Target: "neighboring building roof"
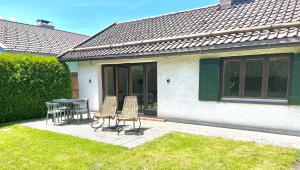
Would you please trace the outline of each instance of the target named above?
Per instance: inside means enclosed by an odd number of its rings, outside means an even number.
[[[149,55],[166,54],[177,52],[185,52],[209,50],[214,50],[223,48],[236,47],[255,45],[263,45],[291,43],[296,43],[300,42],[300,1],[296,0],[236,0],[232,7],[222,10],[218,5],[155,17],[133,21],[114,24],[90,38],[84,42],[60,56],[60,60],[76,60],[99,59],[105,59],[115,57],[145,56]]]
[[[0,45],[5,51],[12,52],[25,52],[41,54],[48,55],[58,55],[80,43],[88,38],[88,36],[78,34],[59,30],[55,29],[44,28],[33,25],[4,20],[0,19]]]

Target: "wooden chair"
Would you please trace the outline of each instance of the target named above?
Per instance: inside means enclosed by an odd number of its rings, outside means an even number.
[[[116,129],[120,122],[123,121],[124,123],[128,121],[132,121],[133,123],[133,129],[136,130],[135,126],[135,122],[138,121],[139,123],[139,125],[137,133],[139,133],[139,132],[141,125],[141,121],[138,112],[138,103],[137,96],[126,96],[124,100],[123,108],[121,114],[116,116]],[[120,128],[118,131],[118,135],[123,129],[125,128]]]
[[[117,107],[117,97],[115,96],[105,96],[105,98],[102,106],[101,111],[100,113],[91,113],[94,119],[98,120],[94,122],[91,125],[91,127],[95,129],[95,131],[101,127],[102,127],[105,121],[105,119],[108,119],[109,121],[109,125],[108,125],[110,128],[110,121],[111,119],[115,119],[116,115]],[[100,124],[100,120],[102,119],[102,123]],[[99,124],[101,125],[96,126],[94,126],[98,124]]]

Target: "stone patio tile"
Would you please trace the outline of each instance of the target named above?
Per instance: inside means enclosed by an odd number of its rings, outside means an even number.
[[[119,136],[118,133],[113,131],[104,131],[100,128],[95,133],[93,128],[91,128],[89,121],[82,121],[80,125],[77,124],[77,122],[71,122],[71,124],[66,124],[66,123],[55,126],[49,122],[47,126],[44,119],[31,121],[20,123],[21,125],[38,129],[51,131],[83,138],[88,139],[95,141],[118,145],[130,148],[136,147],[141,145],[147,142],[162,136],[170,132],[174,131],[206,136],[219,137],[236,140],[254,142],[264,144],[269,144],[278,146],[289,147],[300,149],[300,137],[258,132],[242,130],[213,127],[189,124],[180,123],[172,122],[164,122],[142,121],[142,128],[143,134],[141,135],[142,131],[139,135],[131,134],[125,134],[125,131],[122,131]],[[128,122],[126,129],[132,128]],[[108,126],[108,122],[104,123],[104,127]],[[114,125],[113,120],[110,125]]]

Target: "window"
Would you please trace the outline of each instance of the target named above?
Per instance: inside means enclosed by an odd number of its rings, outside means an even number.
[[[262,97],[262,86],[263,72],[263,68],[264,60],[262,59],[246,59],[245,62],[245,75],[244,92],[244,96],[251,97]]]
[[[224,95],[227,96],[233,97],[235,96],[239,96],[240,86],[240,61],[236,60],[230,60],[224,62]]]
[[[256,57],[243,57],[235,58],[223,59],[223,69],[222,96],[226,98],[247,98],[270,99],[287,99],[288,93],[289,69],[290,57],[286,56],[260,56]]]
[[[268,97],[273,98],[287,98],[287,87],[289,67],[289,60],[285,58],[275,58],[270,60],[269,61],[269,67],[268,86]]]

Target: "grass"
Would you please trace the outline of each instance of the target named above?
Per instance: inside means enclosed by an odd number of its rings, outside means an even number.
[[[299,156],[299,152],[293,149],[276,147],[265,145],[259,145],[254,143],[234,141],[225,139],[177,133],[171,133],[134,149],[128,149],[123,147],[100,143],[70,136],[46,131],[37,130],[16,125],[0,127],[0,169],[206,169],[289,169],[293,169],[296,162]]]

